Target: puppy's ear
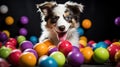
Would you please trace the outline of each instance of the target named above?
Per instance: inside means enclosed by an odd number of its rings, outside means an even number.
[[[51,9],[58,3],[54,2],[43,2],[45,3],[37,4],[36,5],[39,10],[37,10],[41,12],[41,14],[43,14],[45,16],[47,16],[49,13],[50,15]]]
[[[79,4],[75,2],[74,2],[69,1],[65,3],[66,7],[68,8],[72,11],[74,12],[72,13],[79,15],[82,11],[83,13],[83,7],[85,7],[81,4]]]

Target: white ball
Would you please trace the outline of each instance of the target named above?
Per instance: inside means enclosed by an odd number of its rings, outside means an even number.
[[[1,5],[0,7],[0,11],[2,14],[6,14],[8,11],[8,7],[5,5]]]

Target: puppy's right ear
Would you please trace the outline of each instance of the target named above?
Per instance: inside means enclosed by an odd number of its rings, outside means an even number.
[[[36,5],[39,10],[37,10],[41,12],[41,14],[43,14],[44,16],[48,16],[48,14],[50,14],[52,8],[56,5],[58,4],[55,2],[43,2],[45,3],[37,4]]]

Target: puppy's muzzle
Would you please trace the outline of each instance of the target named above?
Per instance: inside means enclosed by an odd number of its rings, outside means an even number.
[[[65,30],[65,26],[63,25],[59,26],[58,28],[61,32]]]

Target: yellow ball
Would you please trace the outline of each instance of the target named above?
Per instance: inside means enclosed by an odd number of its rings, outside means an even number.
[[[22,53],[19,59],[20,65],[23,67],[34,67],[36,65],[37,61],[37,60],[34,54],[29,52],[25,52],[23,53]]]
[[[5,32],[7,36],[10,37],[10,32],[7,30],[3,30],[4,34]]]
[[[85,48],[87,46],[87,42],[83,40],[79,40],[79,44],[84,46]]]
[[[86,36],[82,36],[81,35],[80,40],[83,40],[87,42],[87,37]]]
[[[48,53],[49,48],[46,44],[42,43],[38,43],[33,47],[34,49],[34,51],[35,49],[39,57],[44,56],[42,55],[47,55]]]
[[[88,19],[84,19],[82,23],[82,27],[86,29],[87,29],[91,28],[92,22]]]
[[[11,25],[15,22],[14,21],[13,17],[9,16],[5,18],[5,22],[7,25]]]

